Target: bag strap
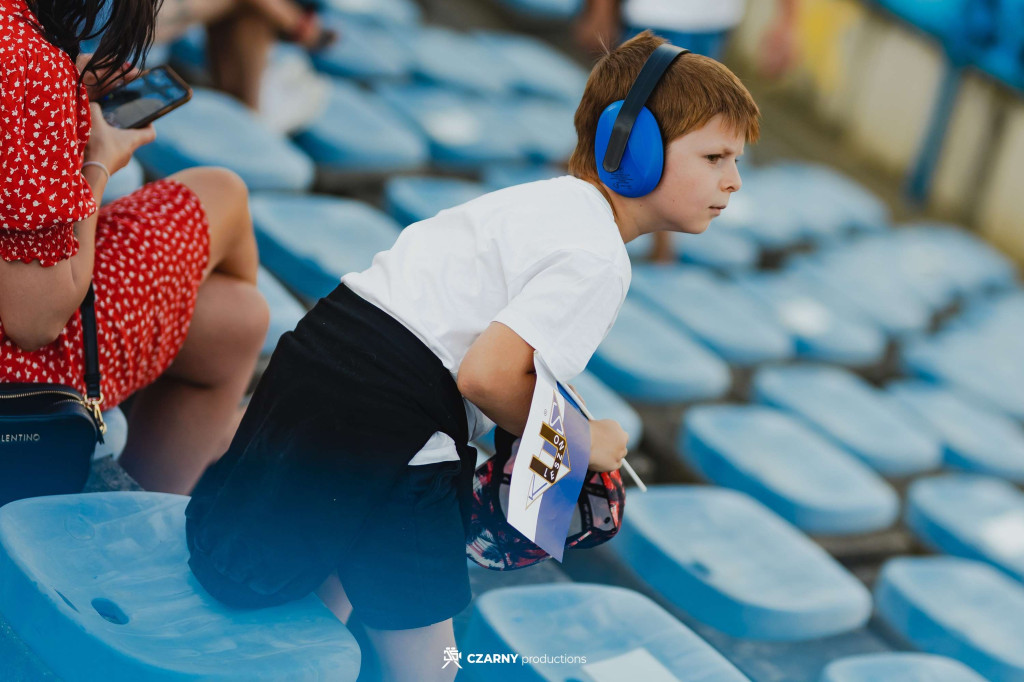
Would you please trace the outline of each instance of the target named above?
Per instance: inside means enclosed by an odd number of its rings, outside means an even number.
[[[101,376],[98,352],[98,341],[95,312],[95,296],[93,286],[91,282],[80,308],[82,321],[85,369],[86,401],[91,409],[99,431],[99,442],[103,443],[103,436],[106,431],[106,426],[102,418],[100,407],[103,401],[101,386]]]

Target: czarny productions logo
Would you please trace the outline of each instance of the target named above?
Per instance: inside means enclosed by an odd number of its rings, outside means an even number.
[[[517,664],[523,666],[537,664],[587,664],[586,656],[572,656],[564,654],[553,655],[547,654],[535,656],[522,655],[518,653],[468,653],[465,657],[466,664]],[[454,663],[457,668],[463,669],[459,662],[464,655],[455,647],[446,647],[443,653],[443,662],[442,669]]]

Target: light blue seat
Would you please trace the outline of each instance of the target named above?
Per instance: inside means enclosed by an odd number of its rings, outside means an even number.
[[[349,78],[361,81],[372,81],[380,79],[403,79],[412,72],[413,58],[412,52],[404,38],[406,31],[386,24],[382,25],[366,19],[362,19],[333,12],[326,12],[321,19],[325,26],[337,32],[342,37],[325,48],[309,54],[318,71],[338,77]]]
[[[195,25],[170,45],[171,60],[174,67],[182,72],[182,75],[191,76],[205,73],[207,68],[206,45],[207,35],[204,27]]]
[[[144,185],[144,174],[142,165],[133,157],[126,166],[112,175],[104,190],[102,203],[106,205],[135,191]]]
[[[377,90],[388,103],[414,123],[429,141],[432,160],[439,165],[463,168],[474,167],[494,162],[522,161],[526,158],[525,141],[518,127],[506,112],[502,112],[492,103],[477,97],[430,85],[414,84],[410,85],[380,85]]]
[[[634,265],[630,290],[639,300],[694,335],[731,365],[748,366],[791,358],[794,354],[794,340],[776,321],[768,308],[749,296],[733,283],[718,278],[704,269],[671,265]]]
[[[546,97],[561,100],[575,107],[580,101],[589,73],[567,56],[539,39],[520,34],[478,31],[473,35],[479,42],[496,55],[505,82],[519,93]]]
[[[916,0],[878,0],[879,4],[901,18],[922,30],[931,34],[942,40],[947,41],[955,34],[964,31],[964,23],[967,18],[967,8],[970,3],[966,0],[945,0],[941,2],[927,2],[923,3]]]
[[[1019,420],[1024,420],[1024,352],[1019,342],[1024,335],[1024,293],[1019,292],[1013,294],[976,302],[962,315],[937,334],[914,342],[904,349],[902,360],[907,373],[950,387],[972,399],[999,410]]]
[[[714,221],[707,231],[701,234],[667,233],[674,253],[682,262],[703,266],[722,271],[742,271],[756,268],[760,258],[760,250],[757,244],[742,231],[717,226]],[[627,250],[633,260],[640,260],[648,258],[653,248],[653,237],[649,235],[642,235],[627,244]]]
[[[871,600],[866,588],[813,541],[764,506],[742,493],[718,487],[692,486],[654,486],[645,494],[631,497],[618,537],[608,545],[637,575],[670,602],[700,622],[734,637],[775,641],[802,641],[848,632],[864,626],[871,612]]]
[[[878,257],[878,249],[847,242],[840,248],[794,259],[785,270],[800,278],[828,304],[844,312],[849,310],[871,320],[890,336],[901,338],[926,331],[931,323],[935,308],[907,284],[891,266],[891,259]]]
[[[981,69],[1018,90],[1024,89],[1024,37],[1019,29],[1024,18],[1024,3],[1020,0],[1005,0],[998,3],[984,3],[985,10],[995,10],[992,16],[986,18],[990,21],[995,44],[987,45],[977,51],[974,61]],[[986,31],[981,31],[981,36],[986,40],[991,40]],[[976,5],[972,9],[978,10]]]
[[[828,436],[883,475],[897,477],[912,475],[939,467],[942,457],[941,444],[930,430],[889,396],[853,374],[837,368],[809,366],[768,367],[758,372],[753,379],[752,392],[756,401],[794,414]]]
[[[264,267],[260,266],[258,274],[258,287],[268,304],[270,312],[270,323],[261,353],[263,355],[270,355],[275,348],[281,336],[285,333],[294,329],[298,322],[304,317],[306,310],[302,304]]]
[[[155,122],[157,141],[138,149],[136,156],[149,173],[160,178],[190,167],[210,165],[227,167],[240,175],[251,191],[273,190],[302,191],[311,187],[314,176],[313,161],[288,139],[269,130],[244,106],[225,94],[196,88],[191,102]]]
[[[576,105],[560,101],[519,95],[505,98],[500,98],[495,101],[496,110],[503,116],[504,125],[510,127],[515,126],[518,131],[517,136],[521,141],[524,158],[537,163],[566,163],[578,143],[574,123]]]
[[[945,466],[976,473],[987,474],[1018,482],[1024,482],[1024,429],[1008,417],[977,403],[966,400],[955,392],[938,385],[916,380],[906,380],[889,384],[886,389],[891,396],[926,421],[943,442]]]
[[[0,610],[15,632],[52,671],[68,682],[163,680],[356,680],[361,655],[354,637],[313,594],[287,605],[260,610],[236,610],[223,606],[202,589],[189,570],[184,528],[186,497],[156,493],[115,492],[33,498],[14,502],[0,509]]]
[[[116,407],[109,410],[105,410],[102,415],[107,428],[103,443],[97,443],[93,456],[93,461],[110,456],[119,458],[126,444],[128,433],[128,424],[126,416],[120,407]]]
[[[400,228],[391,218],[374,208],[359,201],[323,196],[276,194],[254,195],[250,202],[262,263],[293,291],[311,301],[329,294],[338,284],[343,275],[368,268],[377,252],[389,249],[397,238]]]
[[[876,682],[888,680],[910,682],[986,682],[983,678],[966,666],[952,659],[937,655],[901,652],[850,656],[830,663],[824,670],[818,682]]]
[[[631,450],[639,446],[643,435],[643,425],[640,415],[624,400],[616,393],[590,372],[585,371],[570,382],[586,403],[587,408],[596,419],[613,419],[619,423],[629,436],[627,448]]]
[[[916,480],[908,489],[905,521],[916,537],[932,549],[946,554],[984,561],[993,565],[1019,580],[1024,580],[1024,494],[1007,482],[985,476],[970,474],[950,474]]]
[[[877,325],[860,314],[829,305],[819,297],[817,290],[806,281],[783,272],[758,272],[738,276],[737,282],[744,290],[770,307],[779,323],[794,337],[796,355],[800,358],[853,367],[873,365],[882,361],[886,351],[886,337]]]
[[[780,187],[779,183],[760,179],[761,170],[745,168],[741,170],[743,180],[743,189],[730,197],[727,208],[712,221],[713,229],[723,229],[741,232],[756,243],[760,249],[777,251],[789,249],[808,240],[799,222],[795,219],[792,206],[793,200],[787,193],[795,190]]]
[[[495,589],[476,599],[465,636],[460,642],[462,651],[478,656],[486,652],[497,654],[507,653],[538,658],[542,661],[525,663],[517,658],[515,663],[475,665],[463,655],[463,669],[489,681],[596,680],[628,679],[715,682],[741,682],[748,679],[702,639],[648,598],[633,591],[605,585],[557,583]],[[541,652],[550,652],[553,645],[559,653],[541,658]],[[559,659],[564,651],[567,661]]]
[[[629,400],[650,403],[680,403],[714,399],[722,396],[730,389],[731,377],[728,367],[719,357],[660,315],[627,297],[611,330],[592,357],[587,368],[612,389]]]
[[[423,135],[374,93],[362,90],[345,81],[335,80],[331,83],[324,112],[295,134],[295,141],[319,167],[330,172],[377,173],[416,169],[424,165],[429,159],[429,147]]]
[[[686,413],[679,437],[679,450],[689,465],[711,482],[741,491],[751,496],[805,532],[813,534],[836,535],[863,533],[885,529],[895,522],[899,513],[899,499],[891,487],[862,463],[792,417],[775,409],[749,405],[696,406]]]
[[[1024,587],[992,567],[972,560],[948,557],[900,558],[889,560],[884,566],[875,585],[876,610],[883,621],[916,648],[926,652],[946,655],[968,665],[992,682],[1008,682],[1024,679]]]
[[[527,183],[556,178],[566,175],[565,169],[556,166],[532,164],[515,163],[517,164],[494,164],[484,167],[482,171],[483,182],[490,191]]]
[[[460,205],[478,197],[487,191],[485,187],[478,183],[457,178],[398,176],[387,181],[384,190],[384,201],[387,211],[400,225],[405,226],[434,216],[442,210]]]
[[[499,0],[501,4],[519,13],[537,18],[548,19],[568,19],[574,16],[582,6],[582,0]]]
[[[322,5],[330,12],[383,24],[402,26],[408,26],[418,24],[422,17],[422,11],[417,3],[413,0],[374,0],[370,3],[366,0],[318,0],[318,4]]]
[[[502,65],[501,55],[489,49],[472,35],[436,26],[427,26],[408,32],[406,37],[413,55],[412,69],[417,78],[429,84],[490,96],[509,94],[513,88],[508,72]]]

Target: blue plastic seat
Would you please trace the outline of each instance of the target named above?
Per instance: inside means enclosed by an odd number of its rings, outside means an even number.
[[[495,100],[496,109],[502,114],[505,127],[515,127],[517,136],[521,141],[524,158],[536,163],[566,163],[578,143],[574,123],[576,105],[560,101],[519,95]]]
[[[627,448],[632,450],[638,446],[643,437],[643,425],[640,415],[632,407],[615,392],[590,372],[585,371],[572,380],[572,384],[584,400],[588,409],[596,419],[613,419],[619,423],[629,436]]]
[[[923,543],[939,552],[988,562],[1019,580],[1024,580],[1024,494],[1006,481],[973,474],[951,474],[916,480],[907,492],[906,524]]]
[[[93,461],[110,456],[119,458],[126,444],[128,432],[128,424],[126,416],[119,406],[103,412],[103,419],[108,431],[104,434],[104,442],[96,445],[93,456]]]
[[[374,208],[359,201],[323,196],[276,194],[254,195],[250,202],[262,263],[294,292],[312,301],[328,294],[337,287],[343,275],[368,268],[376,254],[390,248],[399,234],[399,227],[391,218]]]
[[[142,187],[144,183],[144,173],[141,164],[133,157],[126,166],[112,175],[103,193],[103,205],[108,204],[133,192]]]
[[[938,385],[915,380],[890,383],[886,390],[891,396],[926,421],[943,442],[945,466],[976,473],[987,474],[1018,482],[1024,482],[1024,429],[1008,417],[974,402],[969,402],[953,391]]]
[[[725,229],[740,232],[755,242],[761,250],[787,250],[808,240],[799,222],[794,219],[792,208],[792,200],[787,194],[792,188],[779,187],[777,183],[760,180],[760,170],[741,169],[743,189],[729,198],[728,207],[712,223],[712,229],[720,230]]]
[[[333,12],[326,12],[321,19],[325,26],[337,32],[342,37],[323,49],[315,51],[310,55],[315,67],[321,72],[335,76],[367,82],[382,79],[402,79],[411,74],[413,62],[412,52],[404,39],[408,30],[396,29],[390,25],[382,25],[367,19],[356,18]]]
[[[565,170],[556,166],[532,164],[515,163],[517,164],[492,164],[482,169],[483,183],[491,191],[521,184],[556,178],[566,174]]]
[[[895,653],[869,654],[847,657],[830,663],[824,670],[818,682],[875,682],[889,680],[928,682],[986,682],[983,678],[966,666],[952,659],[935,655],[903,652]]]
[[[702,623],[738,638],[777,641],[801,641],[852,631],[865,625],[871,611],[871,598],[865,587],[809,538],[755,500],[742,493],[718,487],[690,486],[655,486],[645,494],[631,497],[618,537],[608,545],[635,573],[667,600]]]
[[[1024,679],[1024,587],[992,567],[972,560],[948,557],[894,558],[885,564],[875,584],[875,601],[878,614],[887,625],[920,650],[952,657],[969,666],[992,682],[1007,682]]]
[[[783,272],[759,273],[739,275],[736,282],[753,296],[772,308],[778,321],[794,338],[796,354],[799,358],[853,367],[873,365],[882,361],[886,351],[886,337],[877,325],[859,314],[829,305],[819,297],[818,291],[804,280]]]
[[[307,312],[304,306],[267,270],[261,265],[258,274],[258,287],[268,304],[270,312],[270,323],[261,353],[263,355],[270,355],[275,348],[281,336],[285,333],[294,329],[297,324]]]
[[[969,2],[965,0],[944,0],[937,2],[921,2],[917,0],[878,0],[879,4],[916,27],[948,43],[957,34],[963,32]]]
[[[501,681],[582,680],[699,680],[703,682],[740,682],[748,679],[708,644],[647,597],[619,587],[589,584],[558,583],[494,589],[473,601],[471,618],[461,648],[478,656],[485,652],[496,654],[511,653],[542,659],[537,663],[518,660],[513,664],[490,664],[480,669],[487,680]],[[478,667],[464,655],[462,665],[467,671]],[[564,653],[568,660],[564,662],[559,657]]]
[[[526,158],[525,141],[518,127],[507,112],[503,112],[491,102],[452,90],[424,84],[405,85],[380,85],[377,90],[388,103],[414,123],[429,141],[432,160],[438,165],[462,168],[478,166],[494,162],[522,161]]]
[[[379,24],[403,26],[417,25],[422,19],[422,11],[417,3],[413,0],[374,0],[370,3],[366,0],[317,0],[317,4],[321,5],[330,13],[337,13],[350,17],[371,21]]]
[[[499,0],[502,4],[515,11],[533,17],[547,19],[568,19],[576,15],[582,5],[582,0]]]
[[[806,533],[829,535],[864,533],[888,528],[898,518],[899,500],[895,492],[885,481],[859,461],[787,414],[771,408],[748,405],[696,406],[686,413],[679,437],[679,450],[689,465],[711,482],[745,492]]]
[[[460,205],[478,197],[487,191],[486,187],[476,182],[454,178],[398,176],[387,181],[384,190],[384,202],[388,212],[400,225],[404,226],[433,217],[442,210]]]
[[[117,492],[33,498],[10,503],[0,510],[0,611],[16,633],[51,670],[67,682],[162,680],[356,680],[361,656],[355,639],[314,595],[284,606],[255,610],[234,610],[221,605],[202,589],[189,570],[184,526],[187,497],[155,493]]]
[[[773,406],[794,414],[828,436],[883,475],[897,477],[912,475],[939,467],[942,457],[941,444],[913,413],[909,413],[892,398],[851,373],[837,368],[808,366],[766,368],[758,372],[753,379],[752,391],[756,401]]]
[[[997,3],[975,3],[972,7],[980,16],[982,30],[978,32],[987,44],[978,47],[973,59],[979,68],[1018,90],[1024,89],[1024,37],[1019,29],[1024,21],[1024,3],[1020,0],[1004,0]],[[975,44],[983,42],[975,39]]]
[[[726,227],[720,228],[713,223],[711,227],[703,234],[668,233],[673,252],[683,262],[728,272],[749,270],[756,267],[760,258],[760,250],[757,244],[743,232]],[[627,250],[633,260],[641,260],[649,257],[653,247],[653,237],[649,235],[642,235],[627,244]]]
[[[494,53],[503,72],[503,80],[519,93],[546,97],[563,101],[575,107],[579,103],[588,77],[588,72],[561,52],[536,38],[520,34],[479,31],[473,36],[489,50]]]
[[[429,159],[428,143],[422,134],[377,95],[340,80],[331,83],[324,112],[296,133],[294,140],[319,167],[331,172],[376,173],[415,169],[424,165]]]
[[[420,80],[433,85],[452,88],[482,95],[503,95],[511,92],[513,88],[506,69],[502,66],[501,55],[489,49],[472,35],[436,26],[427,26],[408,33],[407,38],[413,57],[412,68],[414,73]]]
[[[679,403],[713,399],[723,396],[730,387],[731,377],[728,367],[718,356],[703,347],[688,334],[659,315],[627,296],[615,324],[592,357],[587,368],[612,389],[627,399],[647,403]]]
[[[208,165],[227,167],[240,175],[251,191],[275,190],[300,191],[310,188],[314,177],[313,161],[288,139],[265,128],[246,107],[225,94],[197,88],[189,104],[174,111],[156,122],[157,140],[137,150],[136,156],[149,173],[160,178],[190,167]]]
[[[768,308],[749,296],[733,283],[720,279],[703,269],[680,266],[650,265],[634,265],[631,289],[638,299],[694,335],[731,365],[749,366],[792,358],[794,351],[794,340],[778,323]]]

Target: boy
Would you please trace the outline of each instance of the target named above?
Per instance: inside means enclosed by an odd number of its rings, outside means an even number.
[[[575,119],[579,142],[569,166],[574,175],[500,190],[406,228],[392,249],[377,256],[368,271],[349,275],[280,342],[227,454],[204,475],[187,510],[191,569],[207,590],[230,605],[255,606],[283,603],[314,591],[344,621],[353,607],[364,625],[387,680],[451,680],[455,669],[433,664],[454,641],[451,618],[471,600],[464,547],[475,454],[467,444],[495,424],[522,435],[534,386],[533,353],[536,348],[559,380],[567,381],[581,371],[613,323],[627,291],[631,272],[624,244],[642,233],[665,230],[701,233],[741,186],[735,162],[746,142],[758,138],[758,110],[745,88],[727,68],[703,56],[684,54],[673,61],[647,101],[666,141],[664,175],[648,195],[631,199],[608,189],[598,176],[595,144],[597,121],[607,104],[624,98],[648,58],[663,41],[645,32],[601,59],[591,75]],[[592,421],[591,470],[616,470],[625,454],[626,435],[613,420]]]

